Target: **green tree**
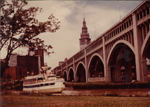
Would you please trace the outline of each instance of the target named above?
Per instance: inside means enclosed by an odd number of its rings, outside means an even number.
[[[60,28],[59,21],[52,14],[49,16],[47,21],[43,22],[39,22],[36,18],[36,14],[39,12],[41,12],[41,8],[37,7],[31,7],[27,9],[23,9],[25,8],[23,7],[27,5],[27,2],[25,0],[23,1],[11,0],[13,1],[2,0],[0,1],[1,3],[0,7],[1,9],[1,16],[0,21],[1,19],[0,32],[0,51],[4,48],[8,49],[7,50],[7,54],[5,60],[5,64],[8,65],[8,62],[13,51],[20,47],[27,47],[30,49],[39,49],[39,48],[43,49],[46,54],[49,55],[53,52],[51,52],[52,46],[50,45],[45,45],[43,40],[42,40],[38,37],[37,37],[40,33],[49,32],[54,32]]]

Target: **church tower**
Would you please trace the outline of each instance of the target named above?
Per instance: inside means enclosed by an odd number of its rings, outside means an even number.
[[[81,50],[87,46],[91,41],[91,38],[90,40],[88,30],[86,26],[85,17],[83,20],[83,25],[82,29],[81,38],[79,39],[80,45],[80,50]]]

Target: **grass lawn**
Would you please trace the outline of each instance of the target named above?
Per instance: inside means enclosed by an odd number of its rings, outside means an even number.
[[[150,107],[150,97],[116,97],[92,96],[38,96],[32,95],[34,96],[28,95],[2,95],[0,98],[0,106],[5,107]]]

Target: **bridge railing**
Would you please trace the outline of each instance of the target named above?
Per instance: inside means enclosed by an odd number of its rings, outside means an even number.
[[[137,10],[136,10],[137,24],[139,25],[145,21],[148,21],[146,20],[150,19],[150,2],[148,3],[146,4],[148,5],[145,5],[141,8]]]
[[[62,68],[65,68],[66,67],[66,63],[65,62],[62,64]]]
[[[69,64],[73,63],[73,58],[71,58],[67,61],[67,65],[71,65]]]
[[[114,26],[116,27],[114,27],[104,34],[105,36],[105,41],[107,41],[113,37],[125,31],[130,27],[131,27],[133,23],[132,22],[132,16],[131,15],[129,16],[125,19],[120,22],[116,25]]]
[[[82,57],[83,55],[84,57],[84,50],[81,50],[81,51],[77,53],[74,57],[74,60],[76,60]]]
[[[94,49],[100,45],[102,44],[102,37],[98,39],[88,46],[87,45],[86,51],[87,53]]]

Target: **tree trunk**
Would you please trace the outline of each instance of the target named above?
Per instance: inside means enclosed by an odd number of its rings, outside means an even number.
[[[8,67],[8,63],[10,58],[10,55],[7,55],[5,59],[5,63],[3,69],[4,67],[3,72],[1,76],[2,77],[3,77],[3,73],[5,73],[5,71]]]

